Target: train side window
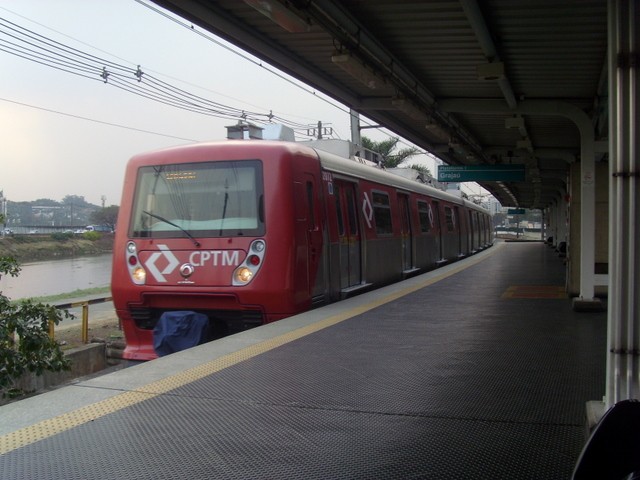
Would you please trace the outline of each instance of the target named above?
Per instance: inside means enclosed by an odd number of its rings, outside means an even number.
[[[301,221],[307,221],[307,206],[301,201],[295,201],[294,204],[294,208],[296,220]],[[294,198],[303,198],[304,193],[303,184],[299,182],[293,182],[294,192]]]
[[[356,217],[354,192],[352,188],[345,189],[347,204],[347,216],[349,227],[349,233],[353,235],[357,234],[358,228]]]
[[[417,205],[419,217],[420,227],[421,233],[428,233],[431,228],[431,221],[429,215],[429,206],[427,202],[421,201],[417,201]]]
[[[454,213],[452,209],[452,208],[446,206],[444,207],[446,223],[448,232],[453,232],[455,229],[455,222]]]
[[[388,194],[383,192],[372,192],[374,216],[376,225],[376,234],[392,234],[392,219],[390,203]]]
[[[309,212],[309,219],[308,217],[309,225],[309,230],[315,230],[316,228],[315,214],[314,193],[313,183],[311,181],[307,181],[306,185],[308,206]]]
[[[438,201],[433,201],[432,203],[434,216],[432,225],[433,225],[436,230],[440,232],[442,231],[441,218],[440,205]]]

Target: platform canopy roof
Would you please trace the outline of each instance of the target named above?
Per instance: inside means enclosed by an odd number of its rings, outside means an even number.
[[[599,0],[153,0],[157,4],[223,38],[336,99],[452,165],[525,165],[526,181],[480,181],[503,205],[542,209],[567,193],[568,165],[580,160],[581,136],[576,124],[592,124],[598,151],[607,150],[598,141],[607,139],[607,1]],[[607,159],[603,152],[596,160]]]

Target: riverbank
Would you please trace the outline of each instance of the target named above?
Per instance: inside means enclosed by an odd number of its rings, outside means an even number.
[[[13,257],[21,263],[68,258],[78,256],[95,255],[107,253],[113,251],[113,234],[103,234],[93,238],[87,238],[81,235],[75,235],[71,236],[65,235],[54,236],[50,235],[15,235],[0,237],[0,257],[7,256]]]

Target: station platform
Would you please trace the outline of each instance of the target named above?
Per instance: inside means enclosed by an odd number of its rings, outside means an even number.
[[[564,266],[552,249],[542,243],[500,243],[481,253],[429,273],[325,307],[184,351],[0,407],[0,478],[5,479],[347,479],[568,479],[586,440],[586,402],[603,398],[605,383],[606,313],[575,313],[564,291]]]

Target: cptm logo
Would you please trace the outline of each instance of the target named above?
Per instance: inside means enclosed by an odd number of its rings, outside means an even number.
[[[179,264],[179,261],[171,251],[167,245],[158,244],[158,249],[161,251],[151,254],[145,264],[146,267],[153,276],[158,282],[167,282],[167,281],[164,275],[169,275],[174,271]],[[155,263],[162,257],[164,257],[168,263],[161,272]]]
[[[240,250],[205,250],[203,251],[194,251],[190,253],[188,260],[184,265],[188,265],[193,268],[198,267],[210,267],[214,268],[223,267],[229,267],[236,268],[240,263]],[[162,244],[158,244],[159,251],[151,254],[144,264],[145,266],[157,282],[164,283],[168,282],[164,275],[169,275],[176,270],[180,262],[167,245]],[[160,269],[166,262],[166,266],[161,270]],[[163,256],[165,260],[160,260]]]

